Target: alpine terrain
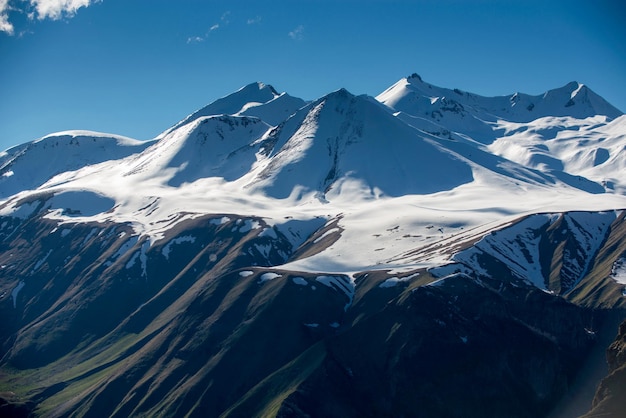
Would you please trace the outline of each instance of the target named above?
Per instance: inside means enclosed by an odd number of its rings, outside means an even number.
[[[0,162],[0,415],[58,417],[528,417],[619,416],[626,385],[617,325],[626,317],[626,116],[583,84],[573,82],[537,96],[518,93],[497,98],[431,85],[413,73],[377,96],[356,96],[342,89],[310,102],[280,92],[265,83],[253,83],[196,111],[149,142],[81,130],[56,133],[2,152]]]

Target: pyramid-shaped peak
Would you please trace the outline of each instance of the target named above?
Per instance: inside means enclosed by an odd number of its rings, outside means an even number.
[[[320,101],[331,100],[343,100],[348,99],[350,100],[355,98],[356,96],[348,91],[348,90],[344,88],[341,88],[324,96],[320,99]]]
[[[165,136],[169,133],[201,117],[217,115],[235,115],[251,107],[265,104],[285,95],[278,93],[276,89],[269,84],[257,81],[244,86],[232,93],[214,101],[193,113],[160,135],[159,139]]]
[[[224,97],[228,97],[237,94],[241,94],[245,93],[250,94],[261,93],[263,98],[262,102],[265,102],[274,98],[275,97],[280,95],[272,85],[257,81],[249,84],[241,88],[234,93]]]
[[[551,95],[562,95],[574,97],[576,95],[582,90],[588,90],[588,88],[583,84],[576,81],[571,81],[561,87],[555,88],[549,90],[544,93],[544,97]]]
[[[583,85],[585,84],[580,83],[577,81],[571,81],[564,86],[565,89],[570,90],[575,90],[585,86]]]
[[[303,109],[303,111],[308,112],[313,109],[318,109],[322,108],[327,109],[334,109],[335,112],[344,113],[344,109],[354,106],[355,103],[359,102],[361,98],[366,96],[356,96],[344,88],[341,88],[322,97],[311,103],[309,110]]]

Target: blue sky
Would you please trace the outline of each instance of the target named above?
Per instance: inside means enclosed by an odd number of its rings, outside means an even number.
[[[519,91],[535,95],[575,80],[584,83],[621,110],[626,112],[626,29],[622,23],[626,8],[621,0],[578,1],[434,0],[336,0],[213,1],[189,0],[0,0],[0,150],[60,130],[83,129],[114,133],[141,139],[152,138],[196,109],[251,82],[262,81],[301,99],[314,99],[342,87],[356,94],[376,95],[403,77],[417,71],[429,83],[486,95],[504,95]]]

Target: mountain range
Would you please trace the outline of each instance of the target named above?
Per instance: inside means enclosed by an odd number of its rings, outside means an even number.
[[[0,372],[0,413],[58,417],[136,416],[423,417],[572,417],[595,412],[618,413],[594,391],[608,371],[604,357],[626,309],[626,116],[587,87],[577,81],[537,96],[519,93],[495,98],[432,85],[413,73],[375,97],[339,90],[312,101],[301,100],[264,83],[253,83],[190,114],[152,140],[140,141],[115,135],[83,131],[58,132],[0,153]]]

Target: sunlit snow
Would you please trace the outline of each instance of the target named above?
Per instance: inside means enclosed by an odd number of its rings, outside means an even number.
[[[269,272],[262,274],[260,277],[260,282],[262,283],[264,282],[273,280],[277,278],[281,277],[281,275],[276,273],[270,272]]]
[[[414,77],[402,80],[377,97],[380,102],[340,90],[310,104],[281,95],[268,86],[256,83],[199,111],[151,141],[141,142],[110,135],[74,131],[51,135],[29,145],[33,151],[20,146],[2,157],[7,169],[0,173],[0,187],[7,192],[0,214],[25,219],[40,207],[49,219],[65,223],[85,220],[102,223],[114,222],[131,226],[134,235],[109,259],[109,263],[131,249],[143,236],[151,246],[176,224],[208,214],[217,216],[210,222],[219,228],[236,217],[250,218],[232,226],[235,232],[244,234],[263,227],[259,236],[275,240],[279,231],[296,249],[328,221],[337,222],[311,244],[321,246],[323,237],[338,237],[330,246],[280,266],[284,269],[349,277],[365,270],[389,270],[391,279],[412,270],[447,265],[454,254],[439,251],[437,245],[455,247],[481,240],[486,232],[500,228],[525,215],[571,211],[605,211],[626,208],[625,152],[626,120],[577,82],[552,91],[546,98],[519,94],[495,99],[431,86]],[[541,287],[534,252],[526,259],[514,259],[504,242],[499,250],[519,274]],[[50,166],[45,158],[57,143],[81,161],[71,166]],[[577,101],[587,94],[589,106],[567,108],[582,113],[568,116],[554,106],[560,99]],[[427,119],[423,112],[441,111],[442,120]],[[20,166],[37,174],[37,181],[27,180]],[[599,243],[583,237],[590,253]],[[173,242],[162,249],[167,259],[174,250]],[[256,248],[268,257],[270,249],[262,244]],[[12,197],[12,186],[24,191]],[[533,249],[533,237],[526,237],[528,247]],[[601,115],[587,116],[594,108]],[[18,152],[29,158],[16,159]],[[37,190],[23,189],[26,183]]]

